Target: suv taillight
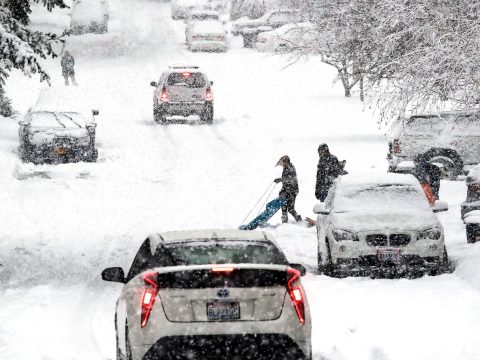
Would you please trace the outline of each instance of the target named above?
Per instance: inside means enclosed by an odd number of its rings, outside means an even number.
[[[301,275],[299,271],[294,269],[289,268],[287,271],[287,288],[298,317],[300,323],[303,324],[305,323],[305,311],[304,296],[302,288],[300,282],[300,277]]]
[[[147,323],[152,309],[155,302],[155,299],[158,293],[157,277],[157,273],[148,273],[143,276],[144,282],[146,286],[145,290],[144,290],[142,295],[141,310],[141,328],[145,327]]]
[[[401,142],[397,139],[394,139],[393,142],[392,147],[393,153],[397,154],[401,152],[400,143]]]
[[[213,101],[213,93],[211,89],[212,88],[207,88],[206,90],[205,97],[205,101]]]
[[[160,100],[163,102],[169,102],[169,96],[167,91],[166,88],[163,88],[160,95]]]

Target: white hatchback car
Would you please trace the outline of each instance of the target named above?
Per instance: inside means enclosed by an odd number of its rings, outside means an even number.
[[[267,233],[236,230],[204,230],[171,232],[150,235],[141,246],[126,277],[121,268],[107,268],[102,273],[103,280],[125,283],[116,305],[115,323],[117,342],[117,359],[137,360],[174,359],[311,359],[311,322],[308,304],[300,278],[306,271],[301,264],[289,264],[285,256]]]
[[[433,208],[429,204],[421,186],[416,178],[411,175],[391,174],[381,175],[361,178],[351,175],[344,176],[335,182],[324,203],[315,204],[314,212],[319,214],[317,224],[318,246],[318,262],[319,270],[327,274],[345,274],[352,273],[367,274],[373,272],[389,272],[404,273],[408,271],[439,273],[448,267],[448,259],[445,245],[443,227],[434,212],[449,210],[445,202],[437,200]]]
[[[189,30],[186,40],[188,49],[192,51],[199,51],[214,52],[212,51],[224,52],[228,50],[229,46],[227,31],[223,23],[217,20],[208,20],[204,21],[197,21],[192,24]]]

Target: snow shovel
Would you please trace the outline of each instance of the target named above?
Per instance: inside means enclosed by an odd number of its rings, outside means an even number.
[[[238,228],[241,230],[252,230],[260,226],[265,225],[268,220],[287,202],[285,199],[280,198],[276,198],[266,204],[266,209],[255,218],[249,223],[245,225],[242,225]]]

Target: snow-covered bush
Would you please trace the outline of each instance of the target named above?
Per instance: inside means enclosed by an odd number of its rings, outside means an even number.
[[[15,113],[12,106],[11,99],[7,98],[3,90],[1,88],[0,90],[0,116],[7,117],[12,117]]]
[[[252,19],[260,18],[266,11],[265,4],[263,0],[233,0],[232,3],[230,16],[231,20],[236,20],[242,17],[246,16]]]

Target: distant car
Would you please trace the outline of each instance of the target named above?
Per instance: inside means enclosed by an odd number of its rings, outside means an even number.
[[[187,46],[190,51],[206,51],[211,52],[213,51],[226,52],[229,46],[228,42],[227,31],[221,21],[209,20],[207,21],[198,21],[193,23],[190,29],[188,38],[187,39]]]
[[[273,30],[259,33],[254,47],[259,51],[264,52],[287,52],[299,47],[304,47],[313,42],[317,39],[317,34],[315,26],[312,24],[307,22],[305,23],[290,23]]]
[[[412,172],[414,167],[413,160],[417,155],[423,154],[427,160],[438,165],[442,171],[442,177],[454,179],[459,175],[465,173],[467,169],[472,167],[480,162],[480,114],[473,112],[441,112],[436,114],[415,115],[397,120],[389,134],[389,151],[387,157],[389,164],[389,172]]]
[[[108,6],[108,2],[105,0],[73,0],[70,30],[73,35],[79,35],[87,33],[94,33],[99,34],[108,32],[109,11]]]
[[[470,243],[480,242],[480,165],[478,165],[470,170],[466,180],[467,188],[467,194],[466,201],[461,204],[461,212],[462,218],[466,226],[466,232],[467,242]]]
[[[171,0],[171,15],[172,19],[176,20],[181,19],[185,19],[187,16],[189,11],[196,9],[209,9],[208,0]]]
[[[198,115],[203,122],[210,124],[213,122],[214,109],[214,103],[212,87],[213,82],[209,81],[205,73],[195,66],[172,66],[162,74],[158,82],[151,82],[150,85],[155,87],[153,99],[153,108],[154,120],[161,124],[165,124],[168,116],[181,116]]]
[[[257,19],[249,19],[248,17],[242,18],[232,22],[232,35],[242,35],[245,47],[252,47],[254,46],[259,33],[272,30],[289,23],[293,23],[300,22],[301,18],[301,15],[299,11],[295,9],[282,9],[278,10],[271,10],[267,12],[261,17]]]
[[[225,12],[227,9],[227,0],[208,0],[208,5],[210,9],[221,12]]]
[[[98,115],[98,110],[82,109],[75,105],[76,98],[74,93],[49,89],[44,89],[40,94],[36,104],[28,111],[23,120],[19,122],[19,154],[22,161],[36,164],[51,163],[62,163],[83,161],[88,162],[96,162],[98,155],[95,143],[96,127],[94,115]]]
[[[115,322],[117,345],[117,359],[139,360],[153,359],[311,359],[311,317],[305,291],[301,283],[301,277],[306,271],[301,264],[290,264],[271,236],[264,232],[233,230],[202,230],[170,232],[150,235],[142,244],[126,276],[121,268],[107,268],[102,273],[103,280],[125,284],[116,303]]]
[[[192,27],[195,22],[200,21],[205,21],[212,20],[219,21],[220,17],[220,13],[218,11],[197,9],[198,10],[193,10],[189,12],[187,17],[185,21],[185,33],[186,43],[188,43],[189,35]]]
[[[317,221],[318,251],[318,265],[320,271],[334,275],[355,273],[364,274],[388,272],[400,273],[409,271],[439,273],[448,267],[448,258],[444,240],[444,230],[435,212],[448,210],[448,205],[438,199],[432,209],[417,179],[408,174],[386,174],[384,175],[366,177],[347,175],[336,181],[324,203],[318,203],[314,208],[314,212],[319,214]]]

